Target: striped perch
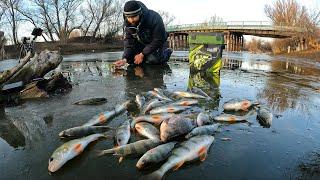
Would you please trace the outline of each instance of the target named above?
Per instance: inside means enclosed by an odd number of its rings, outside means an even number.
[[[136,142],[121,146],[106,150],[101,151],[98,155],[99,156],[105,155],[107,154],[111,154],[119,156],[138,155],[144,154],[144,153],[153,148],[161,144],[161,141],[153,139],[148,139],[146,140],[141,140]]]
[[[151,149],[144,154],[139,160],[136,165],[136,166],[138,169],[142,169],[148,166],[157,164],[158,163],[166,159],[170,156],[172,150],[177,142],[168,142],[170,143],[163,144]]]

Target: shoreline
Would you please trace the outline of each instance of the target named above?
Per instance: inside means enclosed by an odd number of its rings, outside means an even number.
[[[316,62],[320,62],[320,50],[303,50],[305,51],[300,51],[288,53],[277,53],[272,55],[277,56],[281,56],[293,58],[303,58],[315,60]]]
[[[59,42],[51,43],[46,43],[40,42],[42,43],[36,43],[36,52],[40,52],[46,49],[53,51],[60,51],[62,56],[63,55],[69,55],[87,53],[111,52],[114,51],[122,51],[123,49],[123,43],[121,40],[117,40],[110,43],[95,43],[77,42],[73,42],[66,44],[60,44]],[[304,51],[300,51],[288,53],[275,53],[269,52],[268,54],[272,55],[273,56],[281,56],[295,58],[303,58],[315,60],[315,61],[320,62],[320,50],[306,50]],[[19,57],[20,46],[16,45],[11,45],[9,46],[5,46],[6,56],[7,57],[3,60],[10,59],[18,59]],[[258,53],[256,52],[251,52],[254,53]]]

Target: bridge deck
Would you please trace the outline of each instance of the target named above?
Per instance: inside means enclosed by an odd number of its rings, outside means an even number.
[[[260,21],[233,21],[231,22],[208,23],[187,24],[181,25],[168,26],[166,30],[170,33],[186,33],[203,31],[206,32],[227,32],[240,33],[244,35],[252,35],[264,37],[274,37],[281,38],[290,37],[297,33],[302,33],[306,30],[303,28],[284,26],[275,26],[268,22]]]

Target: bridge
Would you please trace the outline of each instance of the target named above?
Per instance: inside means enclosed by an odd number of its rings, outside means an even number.
[[[224,36],[226,44],[226,51],[240,51],[243,49],[244,41],[243,35],[250,35],[262,37],[279,38],[288,38],[293,37],[299,33],[305,32],[304,28],[293,27],[278,25],[280,26],[273,26],[270,22],[262,21],[231,21],[229,22],[205,23],[189,24],[168,26],[166,29],[169,34],[169,46],[174,49],[184,49],[188,48],[187,38],[189,33],[198,32],[213,32],[224,33]],[[301,40],[300,46],[304,48],[304,40]]]

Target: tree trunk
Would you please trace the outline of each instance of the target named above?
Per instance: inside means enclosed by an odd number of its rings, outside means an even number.
[[[37,78],[42,78],[45,74],[54,69],[59,65],[62,60],[62,56],[56,51],[52,51],[44,50],[46,51],[42,51],[38,56],[37,54],[32,58],[30,60],[30,53],[21,61],[22,62],[12,69],[4,72],[5,73],[0,74],[0,85],[12,83],[22,81],[24,85],[25,84],[26,84]]]
[[[21,61],[17,66],[0,74],[0,85],[1,85],[6,82],[14,75],[20,70],[22,69],[25,64],[29,61],[31,57],[31,53],[29,51],[28,53]]]
[[[0,60],[3,60],[5,55],[4,46],[4,42],[5,44],[4,39],[4,32],[0,31]]]

